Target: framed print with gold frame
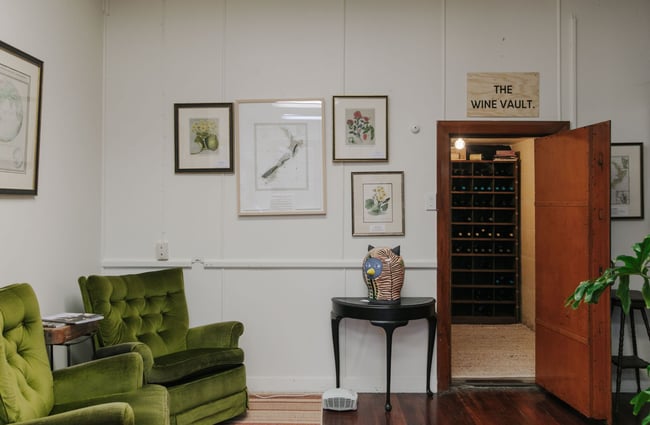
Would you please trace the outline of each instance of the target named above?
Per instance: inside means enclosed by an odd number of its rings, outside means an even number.
[[[358,236],[400,236],[405,234],[404,203],[404,173],[400,171],[390,171],[386,172],[351,172],[352,188],[352,236]]]
[[[323,99],[271,99],[267,100],[237,100],[237,156],[238,178],[238,212],[240,216],[255,215],[317,215],[326,213],[324,152],[324,136]]]

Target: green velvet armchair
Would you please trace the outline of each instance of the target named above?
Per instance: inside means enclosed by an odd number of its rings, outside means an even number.
[[[131,353],[81,364],[51,372],[37,297],[29,284],[21,283],[0,288],[0,326],[2,330],[2,341],[0,345],[0,424],[49,425],[153,425],[168,424],[168,393],[162,385],[143,385],[142,372],[144,367],[141,356]]]
[[[138,352],[143,357],[145,382],[167,386],[170,402],[170,417],[172,425],[184,425],[188,424],[211,425],[238,416],[247,410],[248,400],[243,350],[237,346],[244,329],[243,324],[235,321],[217,323],[190,328],[182,269],[176,268],[136,274],[109,276],[92,275],[78,279],[86,311],[103,315],[95,341],[97,358],[125,352]]]

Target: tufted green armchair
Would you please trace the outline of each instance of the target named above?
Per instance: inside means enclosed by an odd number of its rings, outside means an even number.
[[[243,350],[238,347],[239,338],[243,333],[243,324],[235,321],[217,323],[190,328],[182,269],[174,268],[136,274],[113,276],[92,275],[78,279],[86,311],[104,315],[96,339],[96,356],[102,357],[135,350],[143,356],[145,368],[144,373],[146,382],[165,385],[169,392],[171,425],[197,424],[211,425],[239,415],[246,411],[248,402]]]
[[[29,284],[22,283],[0,288],[0,327],[2,331],[2,341],[0,345],[0,424],[47,425],[160,425],[168,424],[168,396],[165,388],[157,385],[142,385],[143,362],[140,356],[132,353],[101,360],[92,361],[52,372],[50,368],[38,302],[35,293]]]

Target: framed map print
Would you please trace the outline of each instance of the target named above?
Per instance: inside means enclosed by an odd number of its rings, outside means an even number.
[[[270,99],[266,100],[237,100],[237,120],[238,196],[239,215],[303,215],[326,214],[325,185],[323,99]]]
[[[7,44],[0,41],[0,193],[5,194],[37,195],[39,156],[43,62],[36,58]]]
[[[643,219],[644,215],[643,182],[643,143],[613,143],[611,146],[611,172],[610,191],[611,219]]]

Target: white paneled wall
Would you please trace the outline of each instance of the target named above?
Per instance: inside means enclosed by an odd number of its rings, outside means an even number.
[[[329,317],[330,297],[365,293],[358,266],[368,245],[401,245],[408,270],[405,294],[435,296],[436,213],[424,210],[424,196],[436,188],[435,125],[438,119],[465,119],[465,80],[467,71],[540,72],[540,120],[568,119],[583,126],[593,103],[600,101],[598,84],[567,90],[597,59],[591,55],[600,37],[597,27],[611,24],[608,3],[595,8],[586,2],[500,0],[491,2],[428,0],[344,0],[324,2],[291,0],[191,0],[141,1],[112,0],[106,27],[107,95],[105,103],[105,153],[104,264],[108,266],[156,266],[153,256],[154,243],[161,238],[169,241],[170,263],[189,267],[192,258],[204,260],[187,270],[194,321],[240,318],[246,323],[245,344],[250,387],[254,391],[321,390],[334,384]],[[306,98],[324,98],[326,127],[327,215],[315,217],[237,217],[237,174],[177,175],[173,173],[173,102],[234,102],[239,99]],[[389,163],[332,163],[332,95],[381,94],[389,96]],[[405,172],[406,235],[402,237],[351,237],[350,172],[396,170]],[[385,348],[382,331],[367,323],[344,322],[343,384],[361,391],[383,388]],[[423,391],[425,338],[424,323],[397,330],[393,371],[395,391]],[[649,69],[646,58],[633,59],[635,52],[624,56],[638,85],[644,82],[637,72]],[[617,43],[648,36],[642,30],[621,36]],[[619,28],[627,15],[619,11],[614,20]],[[647,124],[638,127],[637,138],[648,134]],[[408,130],[413,123],[423,128],[417,135]],[[621,119],[612,110],[604,119]],[[612,65],[614,57],[597,58]],[[632,3],[647,10],[640,0]]]

